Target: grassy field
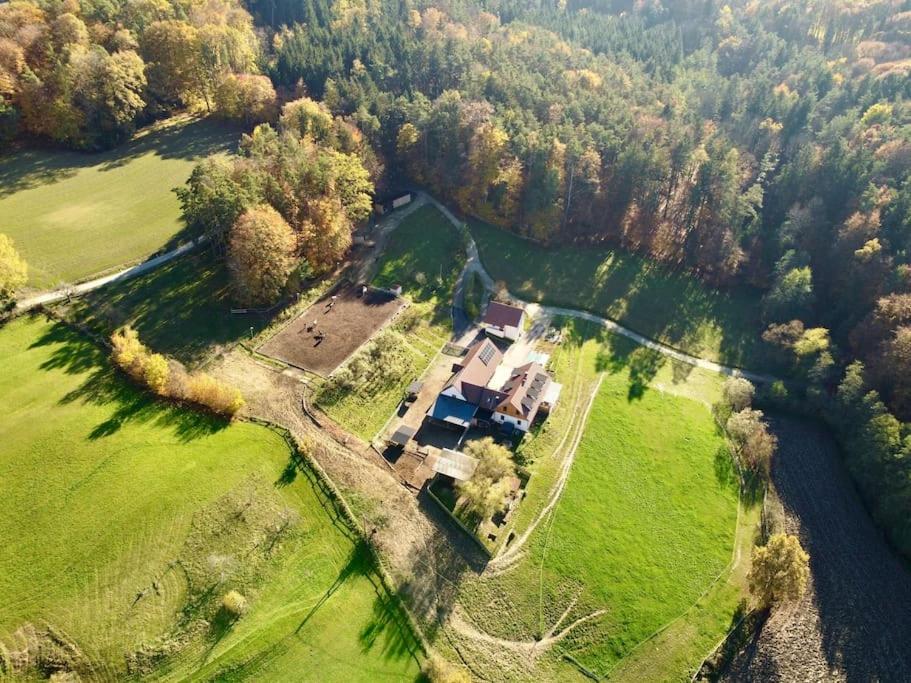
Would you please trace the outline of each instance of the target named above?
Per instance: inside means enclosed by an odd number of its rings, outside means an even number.
[[[451,224],[435,207],[428,205],[420,208],[408,217],[392,232],[378,264],[377,272],[372,284],[385,288],[400,283],[410,306],[391,327],[403,333],[406,343],[405,351],[413,365],[415,377],[423,373],[451,333],[450,307],[453,289],[465,260],[464,249],[459,234]],[[320,405],[327,413],[350,431],[369,440],[380,430],[400,402],[404,388],[413,376],[404,383],[379,387],[366,387],[364,391],[334,398],[330,403],[325,401]]]
[[[0,160],[0,232],[9,235],[30,266],[29,286],[42,289],[82,279],[105,270],[143,258],[165,246],[183,230],[178,201],[172,189],[185,183],[198,159],[230,149],[240,135],[235,128],[203,120],[178,117],[141,130],[128,144],[100,154],[30,150]]]
[[[62,326],[39,319],[19,319],[0,330],[0,441],[4,444],[0,468],[0,534],[5,542],[0,564],[0,669],[26,652],[35,669],[21,675],[47,675],[64,667],[85,679],[123,680],[128,672],[156,679],[217,678],[271,680],[414,680],[418,674],[417,647],[399,611],[380,586],[368,555],[352,536],[309,469],[294,466],[284,440],[271,430],[246,423],[231,425],[151,401],[113,374],[100,351]],[[248,597],[250,609],[239,621],[231,622],[219,608],[220,596],[234,588]]]
[[[533,474],[514,527],[518,533],[526,529],[545,502],[558,470],[552,455],[574,417],[581,412],[575,396],[588,397],[599,373],[604,372],[568,480],[558,504],[530,536],[524,558],[508,572],[462,585],[461,602],[473,623],[484,632],[500,638],[528,642],[595,613],[556,644],[535,675],[569,677],[574,667],[562,657],[567,655],[601,677],[627,665],[653,633],[672,622],[673,641],[663,651],[652,651],[643,671],[662,670],[667,679],[685,679],[726,630],[740,600],[740,583],[725,576],[734,548],[738,516],[737,482],[723,439],[716,430],[708,405],[717,395],[720,381],[711,374],[644,359],[643,349],[580,324],[553,357],[557,379],[565,384],[563,401],[571,410],[555,413],[548,429],[533,436],[518,452]]]
[[[139,331],[141,339],[157,352],[166,353],[186,363],[197,363],[218,347],[231,344],[249,336],[251,326],[256,333],[269,322],[269,317],[255,314],[232,315],[227,270],[208,253],[203,251],[196,254],[190,254],[170,262],[141,277],[111,284],[77,299],[71,307],[71,313],[101,334],[108,336],[118,327],[129,323]]]
[[[585,310],[614,319],[640,333],[692,354],[734,365],[763,365],[767,362],[760,353],[758,294],[748,290],[715,290],[684,273],[677,273],[641,257],[615,250],[593,247],[568,247],[547,249],[502,230],[477,221],[470,221],[469,226],[486,269],[495,280],[505,281],[510,292],[521,298],[547,304]]]

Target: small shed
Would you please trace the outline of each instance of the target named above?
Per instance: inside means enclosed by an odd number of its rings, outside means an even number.
[[[406,400],[414,400],[420,393],[423,387],[423,382],[416,380],[410,384],[406,390]]]
[[[417,430],[407,425],[401,425],[393,434],[389,439],[390,443],[398,446],[405,447],[414,436]]]
[[[471,478],[477,468],[478,460],[461,452],[448,449],[443,449],[436,457],[430,466],[436,473],[450,477],[457,481],[465,481]]]

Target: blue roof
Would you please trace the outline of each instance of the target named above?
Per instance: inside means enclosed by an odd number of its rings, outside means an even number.
[[[439,395],[436,400],[431,410],[431,416],[436,419],[452,423],[464,427],[469,427],[471,419],[474,415],[478,408],[476,405],[449,396]]]

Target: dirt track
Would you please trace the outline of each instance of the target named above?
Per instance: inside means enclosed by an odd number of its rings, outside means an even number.
[[[421,496],[417,498],[404,487],[378,454],[358,439],[349,435],[345,446],[335,441],[326,430],[317,428],[304,414],[299,406],[306,389],[297,379],[263,367],[241,351],[234,350],[213,370],[218,376],[239,386],[247,400],[249,413],[285,426],[299,438],[314,445],[313,455],[336,485],[340,487],[359,516],[363,515],[367,524],[376,528],[373,540],[409,601],[412,611],[430,633],[442,623],[454,604],[459,583],[468,575],[480,573],[485,560],[476,546],[447,520],[436,505],[430,504]]]
[[[787,531],[798,534],[811,557],[812,583],[801,603],[773,614],[752,643],[737,657],[724,679],[734,681],[834,681],[911,681],[911,573],[890,550],[863,507],[842,464],[831,436],[821,428],[789,418],[776,417],[772,423],[780,441],[772,476],[785,510]]]

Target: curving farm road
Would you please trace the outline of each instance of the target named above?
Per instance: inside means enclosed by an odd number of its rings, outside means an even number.
[[[525,308],[528,315],[532,318],[539,314],[580,318],[600,325],[611,332],[625,337],[645,347],[678,361],[724,375],[743,377],[755,383],[770,383],[779,379],[773,376],[722,364],[685,353],[649,338],[610,319],[595,315],[581,310],[550,306],[525,301],[508,293],[510,301]],[[464,279],[473,272],[477,273],[488,290],[494,289],[494,281],[484,267],[474,240],[468,234],[467,261],[456,290],[456,298],[462,290]],[[423,195],[440,210],[455,227],[461,230],[463,223],[446,207],[434,198],[427,195]],[[461,307],[453,305],[454,319],[458,317]]]

